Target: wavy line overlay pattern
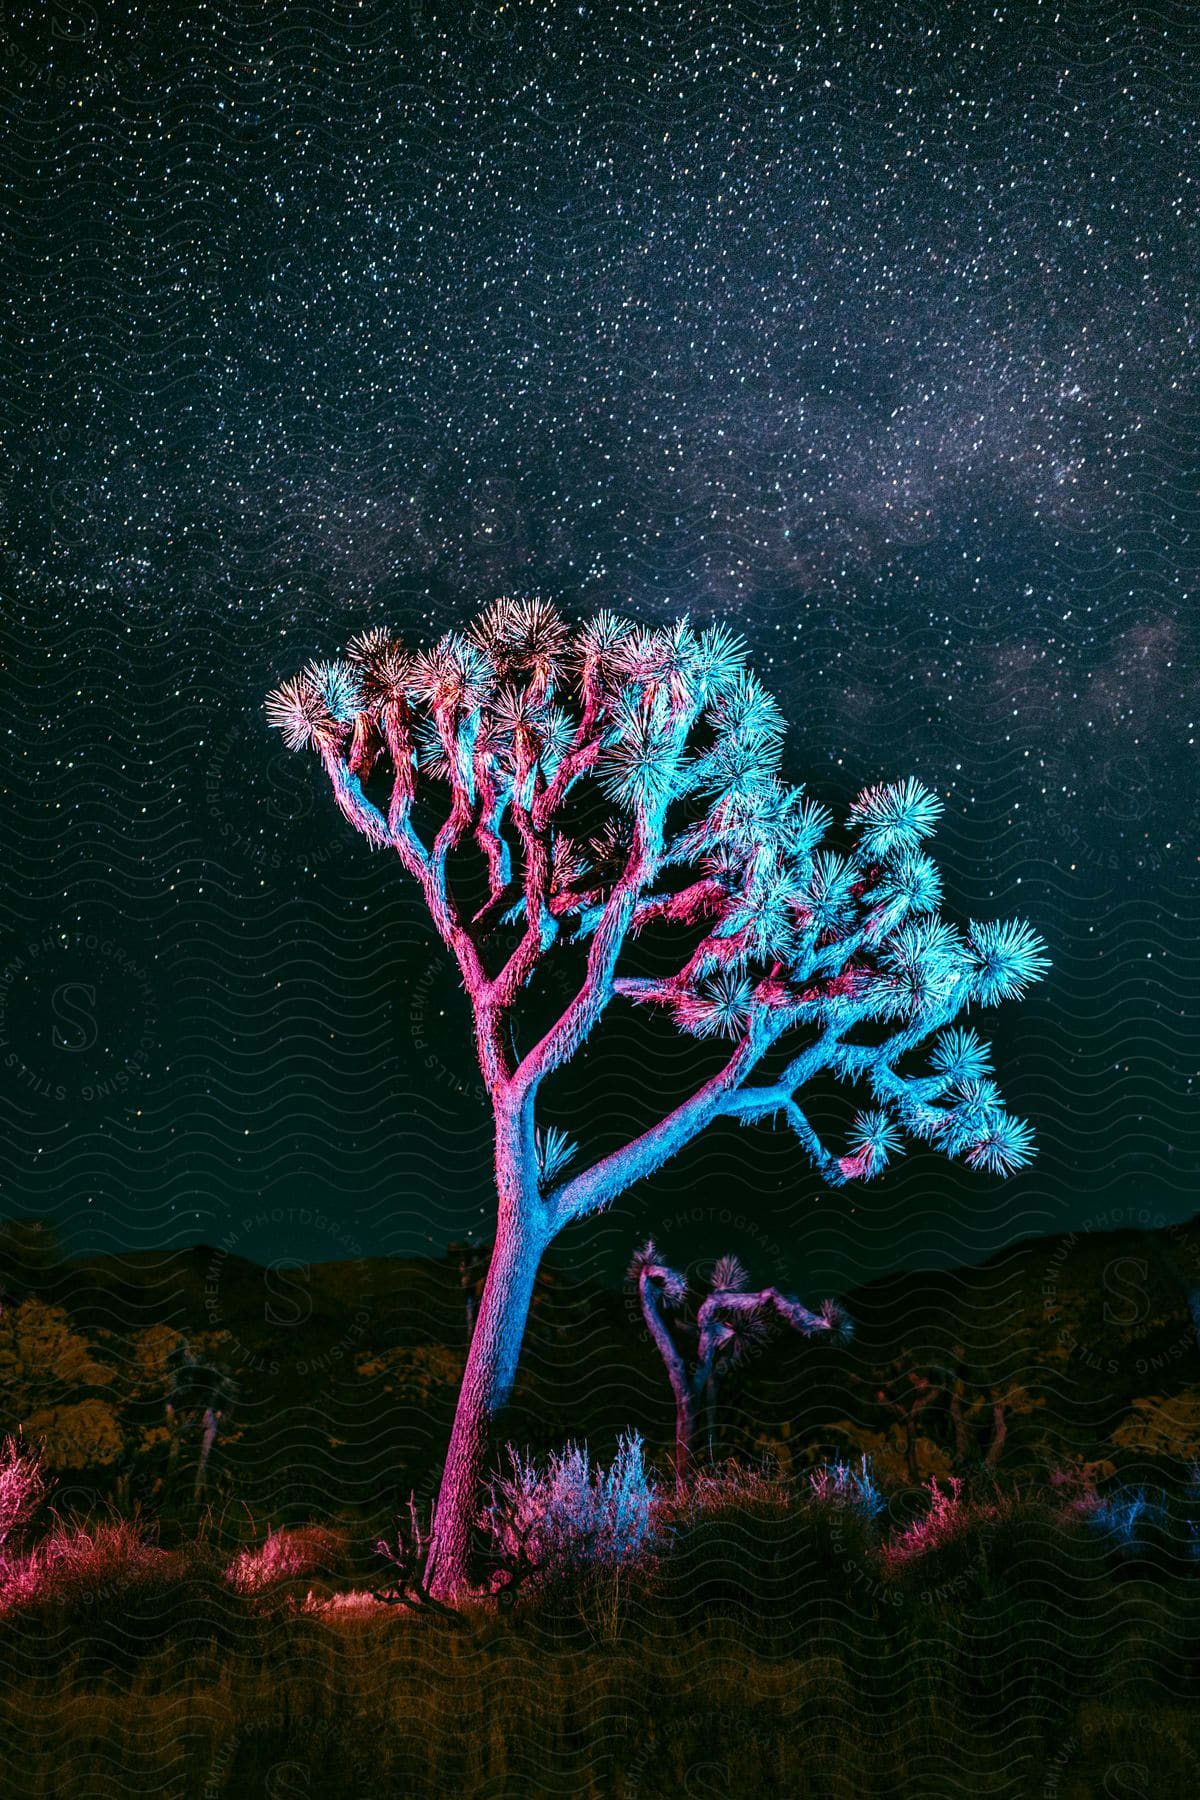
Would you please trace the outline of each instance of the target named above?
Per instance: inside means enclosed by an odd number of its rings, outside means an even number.
[[[717,1131],[554,1250],[564,1323],[530,1338],[527,1378],[563,1422],[593,1404],[601,1436],[633,1420],[662,1445],[670,1434],[647,1350],[609,1353],[630,1321],[621,1273],[647,1232],[690,1268],[733,1250],[762,1278],[814,1298],[865,1291],[889,1352],[922,1295],[1003,1320],[1019,1287],[1055,1325],[1055,1296],[1091,1283],[1108,1301],[1055,1363],[1046,1406],[1107,1439],[1164,1346],[1104,1329],[1157,1308],[1151,1232],[1186,1279],[1200,1160],[1200,809],[1197,805],[1197,15],[1188,5],[665,5],[81,5],[0,0],[4,294],[0,504],[5,550],[0,646],[8,679],[0,1000],[3,1216],[51,1219],[67,1257],[86,1258],[97,1330],[166,1325],[224,1335],[265,1507],[279,1468],[303,1455],[338,1505],[374,1505],[403,1471],[419,1486],[440,1453],[427,1404],[379,1372],[397,1346],[457,1345],[459,1280],[445,1246],[490,1232],[490,1131],[459,984],[404,877],[339,819],[315,767],[283,751],[261,712],[270,686],[375,622],[429,641],[503,592],[544,592],[577,616],[608,604],[642,620],[727,618],[790,721],[787,772],[841,816],[863,785],[916,774],[946,803],[934,846],[952,918],[1028,917],[1049,945],[1054,968],[1024,1002],[985,1019],[1010,1108],[1036,1126],[1038,1160],[1003,1183],[914,1153],[866,1188],[823,1191],[782,1133]],[[570,1134],[610,1149],[690,1075],[690,1046],[617,1009],[570,1091]],[[674,1752],[651,1738],[624,1759],[625,1792],[646,1791]],[[791,1373],[771,1377],[798,1435],[812,1417]],[[718,1792],[735,1777],[704,1763],[685,1792]],[[1032,1351],[1017,1333],[1008,1374],[1032,1382]],[[1059,1750],[1062,1793],[1083,1750],[1068,1734]],[[1093,1385],[1113,1359],[1129,1389]],[[366,1445],[348,1471],[330,1441]],[[210,1779],[231,1793],[232,1748]]]

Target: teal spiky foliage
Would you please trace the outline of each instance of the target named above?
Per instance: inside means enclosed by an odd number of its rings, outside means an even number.
[[[1007,1116],[998,1107],[993,1116],[982,1125],[965,1150],[965,1160],[970,1166],[983,1169],[992,1174],[1007,1175],[1029,1164],[1033,1160],[1034,1146],[1032,1129],[1026,1121]]]
[[[852,1155],[865,1157],[864,1173],[869,1176],[880,1173],[886,1167],[891,1156],[901,1150],[903,1141],[901,1132],[886,1112],[877,1109],[856,1114],[849,1137],[849,1145]]]
[[[921,918],[902,924],[886,942],[880,956],[880,964],[892,977],[890,1010],[895,1017],[936,1016],[953,997],[956,989],[966,989],[962,940],[954,928],[942,919]]]
[[[932,1067],[944,1075],[949,1084],[960,1084],[989,1074],[992,1066],[990,1049],[972,1030],[965,1028],[955,1028],[939,1034],[930,1057]]]
[[[330,718],[340,724],[351,723],[362,709],[362,695],[356,670],[350,663],[334,660],[313,663],[306,672],[308,681]]]
[[[900,911],[915,915],[935,911],[942,902],[942,880],[936,866],[928,856],[918,851],[907,851],[899,854],[891,865],[885,869],[873,895]]]
[[[831,849],[816,852],[813,858],[803,903],[815,926],[822,933],[837,933],[845,927],[853,916],[855,905],[854,887],[856,871],[852,865]]]
[[[600,784],[607,798],[622,809],[632,812],[644,811],[657,817],[663,811],[677,789],[679,773],[679,750],[665,735],[651,704],[626,701],[620,705],[600,767]]]
[[[921,839],[932,833],[942,810],[942,802],[918,781],[910,777],[902,783],[873,787],[860,795],[851,808],[850,821],[857,826],[860,847],[868,856],[885,856],[893,852],[914,850]]]
[[[1007,920],[980,924],[972,920],[968,932],[973,962],[971,979],[976,997],[984,1006],[1018,997],[1049,968],[1049,961],[1041,941],[1024,920]]]
[[[556,1179],[576,1155],[578,1146],[558,1127],[551,1127],[544,1132],[539,1129],[535,1132],[535,1150],[540,1181],[543,1186],[548,1186]]]

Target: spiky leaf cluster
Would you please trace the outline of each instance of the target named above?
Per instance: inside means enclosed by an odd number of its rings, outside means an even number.
[[[750,1279],[747,1270],[736,1255],[727,1254],[719,1257],[713,1267],[711,1279],[711,1290],[715,1292],[722,1291],[743,1292],[749,1289]]]
[[[539,1182],[544,1186],[549,1186],[573,1159],[579,1147],[558,1127],[551,1127],[546,1131],[536,1130],[535,1135],[535,1151],[538,1167]]]
[[[629,1279],[639,1283],[643,1277],[668,1308],[676,1309],[683,1305],[687,1296],[687,1279],[660,1259],[654,1239],[648,1239],[634,1252],[628,1272]]]

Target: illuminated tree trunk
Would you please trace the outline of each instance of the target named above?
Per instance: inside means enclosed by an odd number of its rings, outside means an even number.
[[[198,1501],[205,1492],[207,1467],[210,1455],[218,1434],[220,1414],[210,1407],[204,1410],[202,1438],[197,1465],[193,1494],[194,1500]]]
[[[682,1489],[692,1469],[692,1446],[695,1429],[695,1404],[691,1392],[686,1389],[675,1392],[676,1412],[676,1471],[677,1487]]]
[[[494,1418],[510,1400],[538,1268],[551,1234],[537,1187],[531,1147],[524,1139],[519,1120],[498,1117],[496,1157],[500,1202],[496,1240],[475,1321],[434,1516],[430,1588],[438,1599],[460,1598],[469,1585],[470,1544],[490,1449]]]
[[[717,1388],[717,1377],[714,1369],[709,1375],[705,1384],[707,1455],[710,1464],[714,1461],[716,1440]]]
[[[662,1290],[644,1270],[639,1279],[639,1291],[644,1317],[653,1340],[663,1359],[671,1385],[675,1406],[675,1461],[677,1489],[681,1493],[692,1466],[692,1449],[695,1427],[695,1393],[682,1357],[662,1316]]]

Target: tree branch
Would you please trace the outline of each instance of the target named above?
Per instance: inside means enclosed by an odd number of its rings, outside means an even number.
[[[536,829],[531,813],[536,816],[536,796],[532,808],[526,807],[516,796],[528,776],[528,769],[519,766],[511,803],[512,818],[522,845],[526,925],[521,940],[492,985],[492,995],[497,1006],[510,1006],[558,935],[559,927],[547,908],[546,899],[550,876],[550,856],[544,833]]]
[[[428,862],[428,853],[411,824],[411,809],[415,796],[412,743],[406,714],[400,702],[387,702],[382,709],[381,723],[393,769],[393,784],[389,803],[388,822],[395,846],[407,869],[423,884]]]
[[[376,847],[388,846],[402,850],[383,815],[365,796],[358,776],[351,771],[340,746],[328,741],[322,741],[319,747],[323,764],[329,777],[337,805],[349,822]]]
[[[476,782],[479,799],[479,808],[475,828],[476,840],[487,862],[489,882],[489,899],[474,916],[472,922],[478,930],[490,923],[500,908],[500,904],[509,891],[512,880],[511,856],[508,844],[501,831],[503,816],[508,803],[508,794],[501,790],[486,759],[476,754]]]
[[[741,1082],[769,1047],[769,1034],[750,1024],[725,1066],[652,1128],[563,1185],[548,1197],[548,1203],[561,1223],[577,1219],[611,1202],[636,1182],[662,1166],[723,1110],[721,1103],[731,1088]]]
[[[544,832],[550,825],[573,784],[593,767],[600,748],[600,734],[595,730],[601,703],[601,691],[596,681],[585,682],[583,712],[570,746],[561,759],[550,782],[534,803],[532,821],[535,831]]]
[[[642,1268],[638,1276],[639,1295],[646,1324],[666,1366],[673,1394],[677,1401],[688,1392],[689,1386],[684,1359],[662,1316],[662,1290],[654,1281],[649,1268]]]
[[[557,1022],[526,1055],[513,1078],[519,1092],[532,1095],[545,1075],[568,1059],[584,1042],[612,997],[615,966],[642,888],[654,875],[661,846],[663,805],[653,816],[641,808],[636,816],[631,853],[626,869],[610,895],[590,948],[584,982]]]
[[[473,1009],[477,1053],[485,1079],[493,1091],[511,1077],[511,1066],[477,946],[455,910],[445,882],[444,860],[455,837],[454,813],[441,830],[433,855],[426,854],[409,822],[404,788],[412,785],[398,778],[394,787],[391,824],[364,794],[358,777],[352,773],[338,746],[327,742],[319,748],[338,806],[350,823],[375,845],[395,848],[410,873],[420,882],[434,926],[457,960]],[[400,745],[398,734],[393,732],[393,762]],[[458,792],[454,803],[463,818]]]
[[[724,886],[715,878],[705,877],[676,892],[642,897],[636,906],[630,928],[632,934],[639,932],[649,923],[660,920],[676,923],[691,924],[717,911],[729,898]]]

